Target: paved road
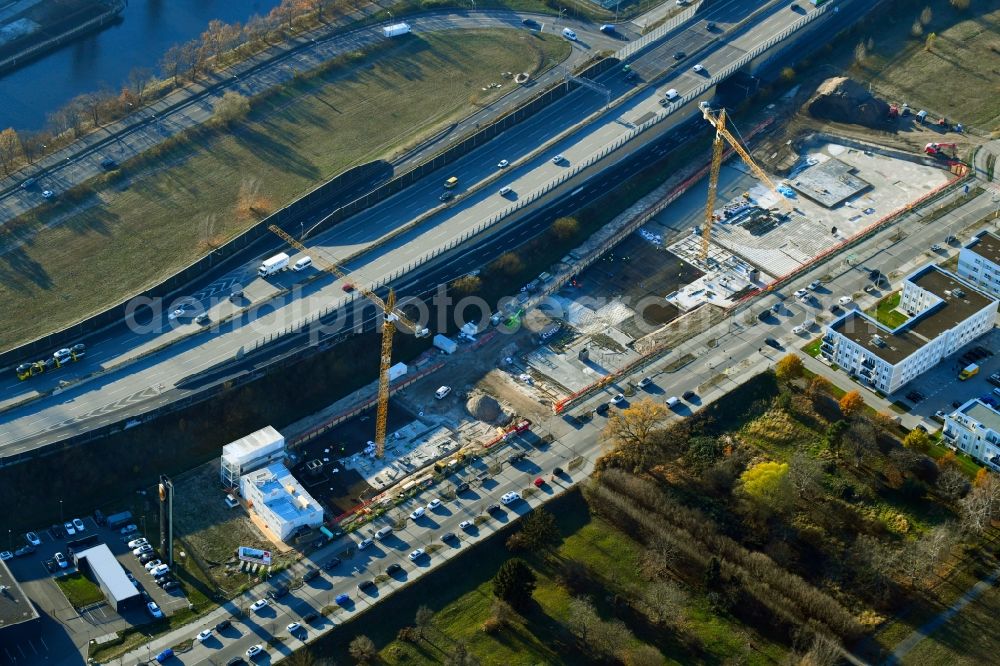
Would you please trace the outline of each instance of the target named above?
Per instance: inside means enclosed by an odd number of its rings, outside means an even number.
[[[335,595],[348,593],[353,604],[306,628],[305,638],[310,639],[344,622],[356,612],[382,600],[424,572],[462,554],[470,543],[494,533],[497,529],[588,476],[601,452],[599,434],[605,422],[600,416],[587,423],[555,416],[533,427],[556,436],[551,446],[534,449],[519,439],[490,453],[494,461],[504,462],[512,449],[530,450],[529,459],[513,465],[504,464],[493,485],[478,487],[408,525],[390,540],[358,552],[315,581],[296,590],[262,614],[245,616],[238,612],[263,595],[267,588],[262,585],[206,617],[196,626],[178,630],[151,642],[152,655],[227,617],[237,617],[234,628],[180,656],[182,664],[220,663],[242,654],[250,645],[264,644],[271,635],[286,635],[285,626],[292,621],[301,622],[304,614],[330,606]],[[751,311],[751,315],[780,298],[790,306],[764,324],[744,311],[687,341],[636,374],[608,387],[569,409],[570,416],[586,413],[644,375],[654,380],[645,393],[658,401],[693,390],[698,396],[674,409],[677,420],[720,398],[735,387],[773,364],[784,353],[763,344],[766,337],[773,337],[791,351],[806,341],[790,332],[793,325],[819,307],[826,307],[841,295],[860,291],[868,281],[868,269],[878,269],[887,274],[897,270],[904,274],[927,261],[926,248],[943,234],[969,235],[969,226],[992,208],[989,197],[980,197],[933,224],[922,224],[923,214],[912,214],[902,223],[908,234],[895,241],[895,228],[886,229],[851,250],[861,265],[847,266],[834,256],[803,275]],[[510,506],[499,519],[489,518],[476,530],[462,531],[457,523],[482,515],[485,507],[510,490],[522,492],[538,476],[547,481],[542,493]],[[824,274],[831,277],[818,294],[820,302],[814,309],[786,296]],[[350,543],[343,539],[310,556],[309,561],[284,574],[289,579],[299,577],[306,566],[322,565]],[[383,572],[392,562],[401,564],[403,572],[378,585],[377,594],[360,594],[356,584]],[[266,660],[278,661],[301,643],[299,638],[267,650]],[[441,488],[433,488],[400,507],[406,513],[436,497]],[[817,369],[845,388],[854,385],[846,376],[816,362]],[[432,555],[411,563],[407,553],[430,544],[442,544]],[[688,353],[697,359],[682,369],[664,369]],[[145,647],[125,657],[122,663],[132,663],[146,655]],[[444,545],[439,539],[448,531],[460,537],[454,545]],[[903,415],[903,426],[912,427],[920,421],[920,416]],[[570,473],[552,481],[552,469],[558,465]],[[867,295],[855,304],[867,308],[877,297]],[[569,461],[580,456],[584,461],[580,467],[569,470]],[[384,524],[378,521],[363,531],[369,535]],[[877,405],[873,395],[864,390],[866,399]],[[466,471],[464,477],[473,477],[476,471]]]
[[[235,91],[251,97],[286,82],[299,72],[306,72],[340,55],[366,48],[385,40],[380,27],[374,26],[349,32],[332,34],[298,50],[277,63],[254,72],[234,76],[170,111],[157,113],[158,109],[167,107],[162,103],[151,106],[139,122],[118,133],[101,149],[89,149],[65,159],[36,177],[38,185],[29,189],[8,185],[5,195],[0,196],[0,224],[43,203],[42,190],[50,190],[59,194],[101,173],[100,162],[107,156],[123,162],[189,128],[203,123],[213,116],[216,105],[226,91]],[[408,19],[416,32],[485,28],[502,28],[519,29],[521,18],[530,15],[491,11],[471,13],[448,13]],[[531,88],[523,88],[477,113],[473,122],[486,122],[520,103],[530,92]],[[601,34],[594,26],[572,21],[571,25],[599,50],[620,46],[620,40]],[[571,68],[587,58],[591,53],[576,49],[565,65]],[[399,166],[406,166],[424,157],[424,151],[414,151]],[[544,86],[557,75],[550,70],[539,77],[538,82]]]
[[[288,302],[249,312],[245,317],[201,335],[186,338],[163,353],[152,355],[121,370],[4,413],[8,423],[0,436],[6,455],[27,449],[18,441],[43,433],[55,440],[67,433],[115,421],[130,413],[140,413],[142,404],[170,389],[178,379],[231,358],[266,334],[281,330],[344,298],[343,283],[322,279],[307,283]],[[520,155],[530,154],[544,136],[553,136],[604,104],[602,97],[586,89],[579,89],[529,123],[517,127],[450,166],[447,174],[458,173],[467,185],[495,174],[499,158],[515,162],[502,176],[517,197],[543,185],[567,166],[553,164],[549,158],[558,152],[566,156],[570,165],[602,150],[632,128],[630,124],[660,109],[657,90],[649,89],[627,101],[599,122],[582,127],[521,166],[516,165]],[[371,284],[379,281],[466,233],[470,227],[511,203],[490,188],[466,195],[419,226],[347,265]],[[0,406],[52,388],[55,382],[116,366],[125,360],[185,337],[198,328],[188,316],[168,322],[165,314],[156,319],[153,330],[129,334],[92,347],[87,359],[62,371],[21,383],[8,376],[0,388]],[[434,206],[446,173],[440,172],[315,240],[317,253],[342,257],[345,253],[358,250]],[[683,31],[637,60],[635,68],[644,72],[674,65],[673,52],[703,48],[701,61],[711,73],[790,24],[799,15],[789,12],[775,12],[731,38],[696,27]],[[245,285],[247,297],[258,304],[306,275],[289,273],[269,282],[251,279],[255,265],[249,264],[192,295],[218,320],[241,309],[223,297],[237,284]],[[701,85],[700,76],[690,71],[688,60],[667,83],[683,92]],[[711,9],[737,22],[750,11],[740,12],[738,0],[730,0]],[[604,82],[617,96],[632,89],[613,75]],[[662,132],[686,116],[676,113],[662,125]],[[568,182],[566,188],[582,185],[581,180]]]

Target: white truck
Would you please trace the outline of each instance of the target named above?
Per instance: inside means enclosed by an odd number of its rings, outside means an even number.
[[[383,33],[385,37],[390,38],[410,33],[411,31],[411,27],[408,23],[403,22],[394,24],[383,27]]]
[[[258,269],[258,275],[261,277],[266,277],[288,268],[290,258],[288,254],[284,253],[280,253],[264,260]]]

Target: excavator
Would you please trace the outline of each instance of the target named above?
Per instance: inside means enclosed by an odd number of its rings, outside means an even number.
[[[956,143],[932,143],[926,143],[924,150],[925,154],[931,155],[943,159],[956,159],[957,145]],[[944,152],[947,148],[950,152]]]

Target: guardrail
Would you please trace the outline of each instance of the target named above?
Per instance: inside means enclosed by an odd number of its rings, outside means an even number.
[[[634,128],[583,161],[574,165],[549,182],[527,194],[516,202],[489,217],[457,237],[368,286],[373,291],[387,285],[407,273],[455,248],[545,196],[571,179],[576,177],[628,143],[657,125],[757,58],[769,49],[809,23],[824,15],[829,6],[823,6],[805,15],[784,30],[708,79],[705,83],[667,107],[653,118]],[[351,303],[357,297],[352,295],[350,299],[343,300],[279,332],[257,340],[253,345],[254,350],[287,335],[299,333],[307,326],[317,323],[339,309]]]

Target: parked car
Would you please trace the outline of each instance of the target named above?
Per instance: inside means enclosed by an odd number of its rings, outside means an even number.
[[[521,496],[516,492],[512,491],[504,494],[500,499],[500,502],[504,505],[509,505],[521,499]]]
[[[155,577],[160,576],[170,571],[169,565],[165,564],[161,564],[150,570],[151,575]]]
[[[202,643],[212,637],[213,633],[211,629],[205,629],[200,632],[196,635],[195,640]]]
[[[376,583],[372,580],[361,580],[357,585],[357,589],[360,591],[364,591],[368,589],[373,589],[377,587]]]
[[[14,554],[10,551],[6,550],[4,551],[0,551],[0,561],[7,561],[13,558]]]
[[[25,534],[25,538],[30,545],[36,546],[41,545],[41,541],[37,534],[32,531],[30,531]]]
[[[175,654],[172,648],[167,648],[157,654],[156,659],[157,663],[162,664],[174,658]]]
[[[422,548],[418,548],[409,553],[408,557],[411,561],[415,561],[421,558],[425,555],[425,550]]]
[[[414,511],[410,513],[410,517],[413,521],[419,519],[424,516],[426,511],[424,507],[417,507]]]
[[[398,563],[392,563],[386,567],[385,573],[391,576],[401,571],[402,571],[402,566]]]
[[[455,486],[455,493],[460,494],[466,492],[470,489],[470,484],[466,482],[462,482]]]
[[[267,607],[270,603],[265,599],[260,599],[253,603],[250,607],[250,612],[258,612],[263,609]]]
[[[328,571],[331,570],[341,564],[341,559],[338,557],[333,557],[324,564],[323,568]]]
[[[132,551],[133,555],[138,557],[153,551],[153,547],[148,543],[135,548]]]
[[[453,532],[447,532],[441,536],[441,541],[447,543],[457,539],[457,535]]]
[[[350,599],[349,595],[345,594],[340,594],[335,597],[335,603],[342,607],[346,606],[350,603]]]
[[[138,548],[149,543],[148,539],[144,537],[139,537],[139,538],[129,541],[127,545],[130,549]]]
[[[296,636],[301,630],[301,624],[298,622],[291,622],[286,625],[286,629],[291,635]]]
[[[129,535],[134,533],[138,531],[138,527],[134,524],[128,524],[120,529],[120,534],[125,535]]]
[[[232,623],[230,619],[224,619],[216,624],[214,628],[215,632],[220,632],[225,630],[231,627]]]
[[[63,528],[64,531],[67,536],[72,536],[76,534],[76,530],[72,522],[68,521],[64,523]]]
[[[146,604],[147,610],[151,616],[155,619],[163,618],[164,616],[162,611],[155,601],[151,601]]]
[[[500,511],[500,505],[495,503],[488,505],[485,509],[487,513],[491,514]]]
[[[362,550],[372,545],[373,541],[371,538],[366,538],[358,542],[358,550]]]
[[[162,589],[165,591],[169,591],[180,587],[180,583],[175,580],[169,580],[162,585]]]
[[[144,567],[147,572],[150,572],[157,567],[164,563],[158,559],[154,559],[144,563]]]
[[[647,376],[640,379],[637,385],[640,388],[644,388],[652,384],[652,378]]]
[[[697,394],[691,390],[687,390],[682,395],[685,400],[689,402],[696,398],[697,398]]]
[[[68,567],[68,562],[66,558],[61,551],[54,554],[54,559],[59,568],[63,569]]]
[[[766,337],[764,343],[771,347],[779,350],[783,349],[782,345],[775,339],[771,337]]]
[[[619,405],[624,402],[626,398],[625,398],[624,394],[620,393],[614,396],[611,400],[610,403],[615,406]]]
[[[465,530],[469,530],[473,528],[474,526],[473,522],[468,520],[467,520],[460,522],[459,527],[459,528]]]
[[[246,656],[252,659],[264,652],[264,650],[261,644],[257,644],[252,646],[246,650]]]

